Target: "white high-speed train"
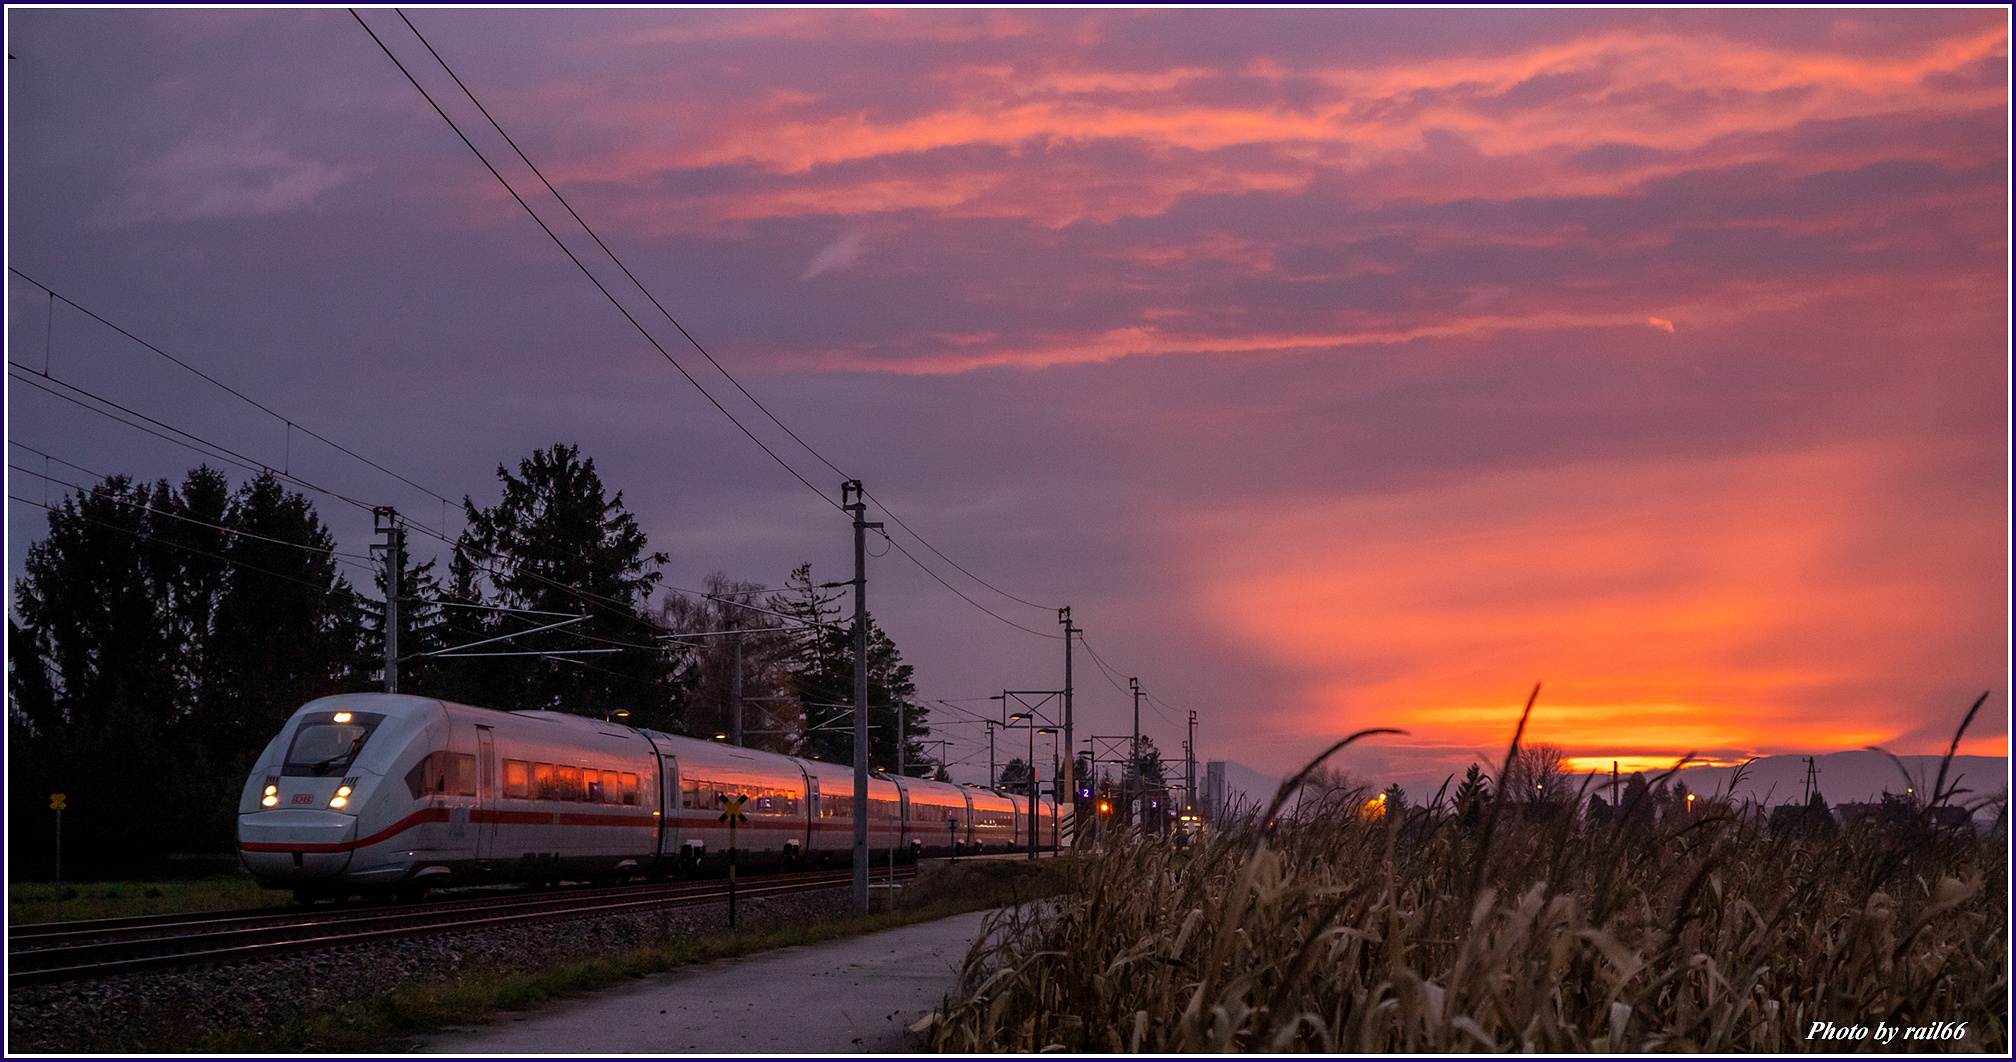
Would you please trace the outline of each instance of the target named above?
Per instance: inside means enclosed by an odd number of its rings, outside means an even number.
[[[239,811],[239,851],[246,868],[267,887],[294,889],[297,899],[422,893],[432,887],[480,883],[618,879],[716,867],[726,862],[730,828],[722,819],[724,797],[745,796],[735,842],[741,866],[848,865],[853,847],[853,769],[548,711],[502,712],[409,695],[347,694],[318,699],[300,708],[262,753],[246,781]],[[877,773],[869,781],[870,859],[1025,850],[1030,843],[1029,797]],[[1035,805],[1037,846],[1054,849],[1060,829],[1056,803],[1041,798]]]

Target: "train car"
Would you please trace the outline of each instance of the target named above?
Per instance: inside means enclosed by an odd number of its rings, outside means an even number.
[[[852,767],[818,761],[796,761],[803,765],[809,780],[816,787],[819,801],[818,814],[812,823],[814,859],[824,862],[851,863],[853,847],[854,809],[854,772]],[[871,860],[886,858],[888,852],[901,846],[903,831],[903,795],[895,781],[872,773],[869,778],[868,839]]]
[[[265,750],[249,774],[239,809],[240,860],[268,887],[293,888],[304,901],[326,895],[425,891],[428,886],[484,882],[609,878],[654,869],[660,859],[659,775],[649,741],[633,729],[557,713],[503,713],[414,696],[355,694],[323,698],[300,708]]]
[[[1022,830],[1018,801],[999,791],[975,787],[967,789],[971,804],[972,831],[969,843],[976,853],[1010,852],[1026,840],[1026,831]]]
[[[903,843],[905,850],[915,857],[964,854],[970,846],[972,812],[967,790],[953,784],[915,778],[897,778],[896,782],[903,790],[907,805]]]
[[[722,818],[726,799],[743,797],[735,833],[737,861],[750,867],[852,862],[854,773],[843,767],[547,711],[501,712],[415,696],[348,693],[318,700],[299,709],[263,752],[248,776],[238,813],[241,860],[268,887],[291,888],[302,901],[349,895],[418,895],[433,887],[496,882],[603,880],[717,867],[728,861],[729,826]],[[869,782],[869,846],[872,859],[921,853],[951,818],[946,790],[956,795],[968,850],[1005,850],[1013,845],[1014,804],[998,794],[874,775]]]
[[[646,731],[658,754],[667,797],[663,815],[667,823],[666,852],[676,853],[678,865],[696,868],[725,865],[730,847],[730,825],[723,817],[730,801],[740,796],[741,821],[734,825],[733,838],[738,865],[753,867],[796,866],[806,860],[817,847],[813,827],[817,814],[816,785],[808,779],[805,762],[778,754]]]

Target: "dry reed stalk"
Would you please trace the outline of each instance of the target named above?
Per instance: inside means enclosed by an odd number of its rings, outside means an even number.
[[[2006,838],[1981,840],[1919,822],[1900,829],[1869,825],[1829,837],[1774,834],[1760,816],[1708,815],[1599,821],[1576,815],[1497,814],[1479,837],[1439,803],[1374,820],[1354,813],[1306,822],[1279,819],[1280,799],[1254,829],[1211,834],[1183,850],[1124,836],[1088,865],[1080,891],[1044,915],[1019,914],[970,954],[945,1009],[919,1026],[937,1051],[1207,1052],[1793,1052],[1868,1049],[1867,1042],[1808,1040],[1811,1022],[1916,1027],[1966,1022],[1961,1038],[1895,1043],[1891,1049],[1996,1052],[2007,1050],[2008,946]]]

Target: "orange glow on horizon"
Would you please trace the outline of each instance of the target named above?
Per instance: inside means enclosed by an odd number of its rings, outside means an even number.
[[[1306,676],[1312,708],[1296,714],[1286,732],[1313,738],[1373,725],[1403,728],[1420,748],[1503,750],[1519,717],[1518,675],[1545,680],[1523,741],[1558,745],[1587,769],[1608,770],[1611,749],[1666,766],[1688,751],[1716,763],[1769,751],[1838,751],[1881,745],[1899,753],[1944,752],[1946,739],[1917,731],[1926,720],[1884,682],[1911,675],[1995,676],[2002,674],[2003,582],[1980,579],[1979,557],[1995,555],[2006,527],[1997,497],[1950,509],[1938,525],[1883,511],[1880,498],[1947,458],[1862,444],[1787,454],[1655,463],[1627,462],[1520,471],[1403,492],[1196,516],[1184,537],[1186,562],[1199,571],[1199,605],[1246,648]],[[1863,542],[1906,534],[1920,546],[1880,570],[1858,566]],[[1981,735],[1968,749],[2006,747],[2006,735]]]
[[[1575,775],[1587,774],[1608,775],[1612,770],[1613,762],[1620,777],[1640,772],[1651,774],[1662,773],[1681,765],[1681,755],[1667,756],[1572,756],[1565,759],[1564,764]],[[1686,760],[1684,767],[1729,767],[1744,763],[1744,759],[1715,759],[1697,757]]]

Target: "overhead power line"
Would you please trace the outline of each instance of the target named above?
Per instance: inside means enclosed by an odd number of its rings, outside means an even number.
[[[830,505],[838,506],[729,410],[660,343],[529,203],[368,24],[352,9],[353,17],[507,192],[646,341],[723,415],[782,468]],[[407,28],[516,155],[608,259],[684,339],[767,418],[809,454],[844,479],[854,479],[781,420],[736,379],[663,305],[533,162],[455,71],[402,11],[397,11]],[[1002,591],[964,568],[914,530],[878,498],[874,504],[919,542],[978,584],[1024,605],[1054,611],[1050,608]],[[906,549],[905,556],[968,603],[1006,624],[1039,636],[1054,637],[1010,621],[967,597]]]
[[[368,511],[373,508],[370,504],[310,482],[285,470],[274,470],[270,465],[155,418],[139,412],[96,393],[52,376],[47,376],[10,359],[10,378],[37,388],[63,400],[199,453],[256,472],[268,472],[308,490],[339,500]],[[182,437],[177,439],[132,422],[58,391],[46,384],[52,384]]]
[[[464,132],[406,66],[352,8],[351,14],[471,151],[535,222],[618,311],[700,394],[781,467],[822,500],[837,509],[842,508],[755,434],[704,387],[637,319],[524,198]]]
[[[9,271],[48,294],[52,300],[59,300],[148,350],[162,357],[281,422],[291,430],[297,430],[333,448],[446,504],[454,504],[450,499],[309,428],[274,410],[90,309],[59,293],[10,264]]]

